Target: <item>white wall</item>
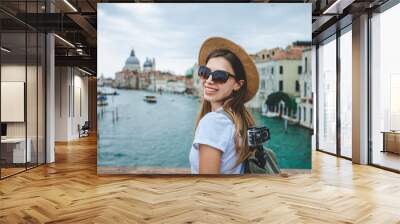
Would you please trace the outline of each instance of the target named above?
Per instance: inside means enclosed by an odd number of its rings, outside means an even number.
[[[79,134],[78,131],[78,124],[83,125],[85,121],[88,121],[88,78],[79,75],[83,73],[76,74],[77,70],[74,70],[74,84],[73,82],[74,88],[74,92],[72,97],[74,100],[73,104],[74,106],[71,111],[72,111],[71,127],[72,127],[70,134],[73,138],[77,138]]]
[[[69,115],[68,106],[69,108],[68,102],[69,98],[68,93],[68,87],[70,82],[70,78],[68,75],[68,67],[56,67],[55,70],[55,141],[68,141],[68,127],[67,123]]]
[[[88,78],[82,75],[85,75],[75,68],[69,67],[56,67],[55,98],[55,124],[56,128],[55,135],[55,141],[67,141],[79,138],[78,125],[83,125],[88,119]]]

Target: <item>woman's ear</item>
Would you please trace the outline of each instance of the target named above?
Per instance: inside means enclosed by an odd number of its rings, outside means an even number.
[[[239,90],[242,85],[243,87],[244,81],[245,80],[240,80],[236,82],[234,86],[234,91],[238,91]]]

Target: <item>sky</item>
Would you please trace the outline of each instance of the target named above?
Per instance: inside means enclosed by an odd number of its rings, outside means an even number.
[[[190,4],[174,3],[99,3],[97,19],[98,73],[113,78],[116,72],[121,71],[133,48],[142,66],[146,58],[156,58],[156,70],[169,71],[181,76],[196,63],[199,50],[203,41],[212,36],[219,36],[229,39],[242,46],[249,54],[253,54],[263,49],[278,47],[285,47],[295,41],[311,41],[311,4],[302,4],[244,3],[240,4],[236,3],[207,3]]]

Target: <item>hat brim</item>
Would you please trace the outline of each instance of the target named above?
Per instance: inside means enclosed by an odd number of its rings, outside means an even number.
[[[229,51],[236,55],[241,62],[243,66],[245,73],[247,84],[247,94],[245,100],[246,102],[250,100],[254,97],[258,90],[259,86],[259,76],[258,71],[253,61],[243,48],[231,41],[227,39],[220,37],[212,37],[204,41],[200,49],[198,60],[199,65],[206,65],[206,60],[209,54],[216,50],[224,49]]]

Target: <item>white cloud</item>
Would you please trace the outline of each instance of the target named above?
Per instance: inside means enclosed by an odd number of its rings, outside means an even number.
[[[143,64],[146,57],[156,58],[156,67],[161,70],[171,70],[177,73],[182,74],[196,62],[198,51],[202,41],[211,36],[222,36],[232,40],[243,46],[250,54],[265,48],[283,47],[297,40],[311,40],[311,11],[302,4],[203,4],[188,4],[124,3],[100,4],[98,12],[98,72],[113,77],[114,73],[121,69],[132,48],[134,48],[137,56]]]

